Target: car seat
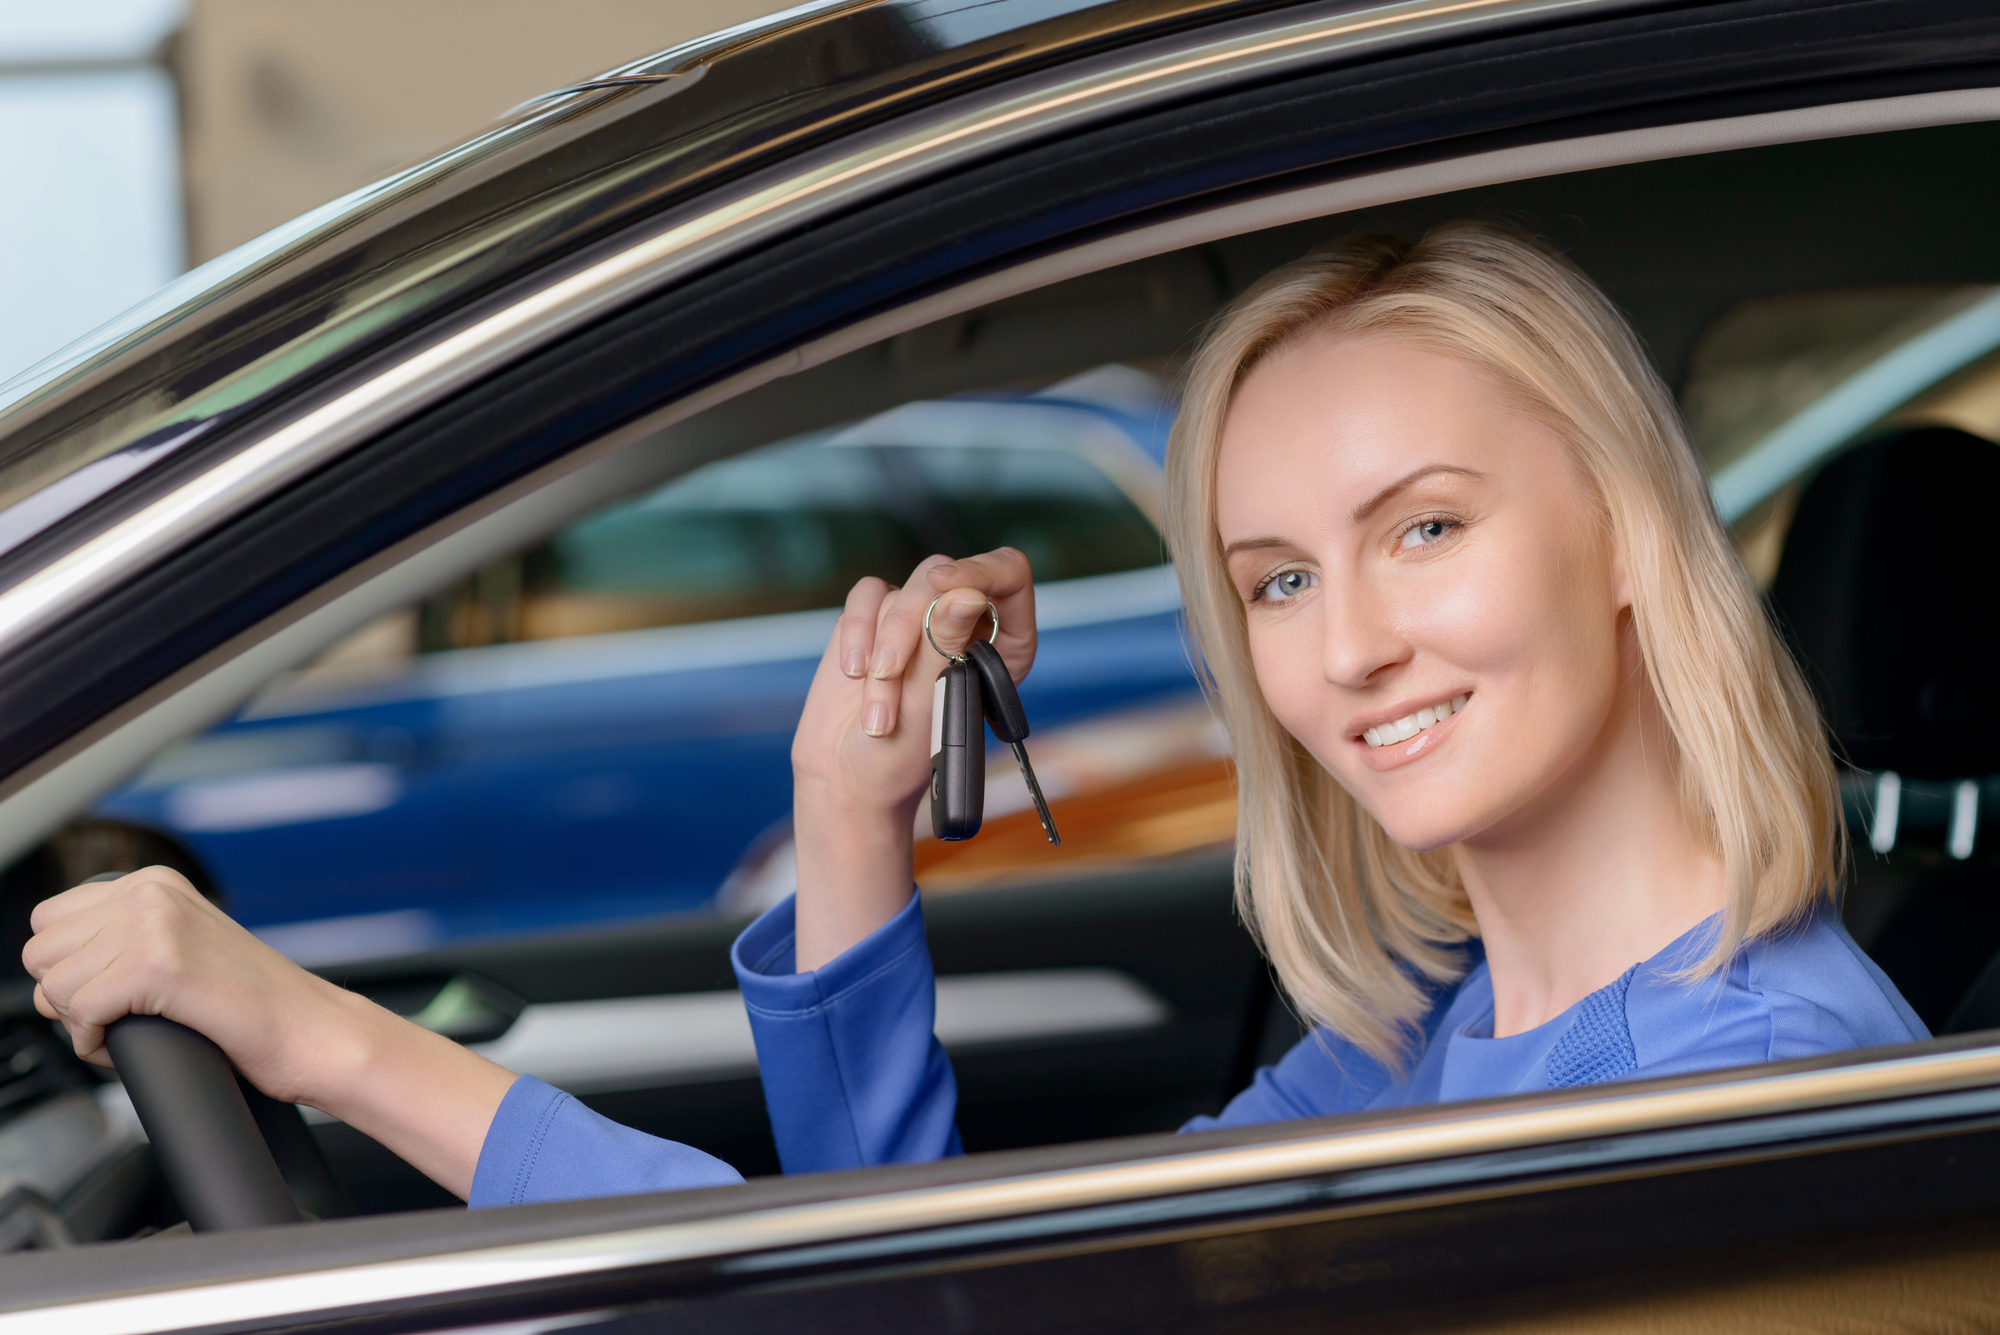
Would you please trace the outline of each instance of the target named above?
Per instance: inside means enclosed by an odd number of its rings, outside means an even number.
[[[2000,1025],[2000,851],[2000,825],[1984,820],[2000,793],[1991,776],[2000,775],[2000,665],[1989,598],[2000,583],[2000,550],[1982,512],[2000,493],[2000,446],[1958,429],[1928,426],[1876,437],[1829,463],[1803,488],[1769,596],[1772,610],[1821,704],[1844,775],[1855,864],[1843,906],[1854,934],[1935,1033]]]

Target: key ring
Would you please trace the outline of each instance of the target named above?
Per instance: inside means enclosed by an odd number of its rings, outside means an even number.
[[[937,645],[931,629],[932,614],[938,602],[942,600],[943,595],[938,595],[927,608],[924,617],[923,627],[926,638],[935,652],[952,662],[964,662],[967,658],[962,654],[948,654]],[[986,606],[992,621],[992,630],[989,636],[989,645],[997,640],[998,628],[997,609],[991,600],[986,600]]]

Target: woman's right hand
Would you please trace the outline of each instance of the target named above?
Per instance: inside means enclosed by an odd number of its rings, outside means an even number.
[[[901,910],[911,894],[912,823],[930,778],[931,708],[935,681],[947,662],[924,638],[924,612],[937,599],[930,629],[939,646],[956,653],[975,633],[984,633],[988,600],[998,609],[999,631],[995,645],[1017,683],[1029,672],[1037,646],[1031,570],[1024,554],[1005,547],[957,562],[937,555],[921,563],[901,589],[869,577],[853,588],[815,676],[794,742],[794,823],[798,870],[796,968],[817,969],[871,933]]]

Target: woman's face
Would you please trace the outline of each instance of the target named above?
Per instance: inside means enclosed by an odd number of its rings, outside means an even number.
[[[1246,607],[1249,642],[1259,686],[1277,718],[1400,843],[1420,850],[1507,833],[1584,771],[1633,672],[1622,615],[1631,603],[1621,563],[1559,436],[1516,410],[1485,374],[1459,360],[1390,338],[1306,339],[1261,362],[1243,382],[1226,419],[1218,463],[1217,520],[1229,574]]]

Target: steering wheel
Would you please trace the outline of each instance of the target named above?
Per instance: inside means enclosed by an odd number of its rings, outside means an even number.
[[[227,1058],[210,1040],[178,1023],[156,1016],[131,1015],[114,1023],[106,1032],[105,1044],[149,1138],[163,1174],[195,1232],[224,1231],[300,1222],[303,1217],[261,1132]]]
[[[220,1049],[203,1035],[161,1016],[129,1015],[107,1028],[105,1045],[150,1141],[164,1177],[195,1232],[217,1232],[303,1222],[302,1201],[316,1217],[354,1214],[354,1207],[297,1108],[270,1098],[241,1079]],[[125,873],[111,872],[90,879],[115,880]]]

